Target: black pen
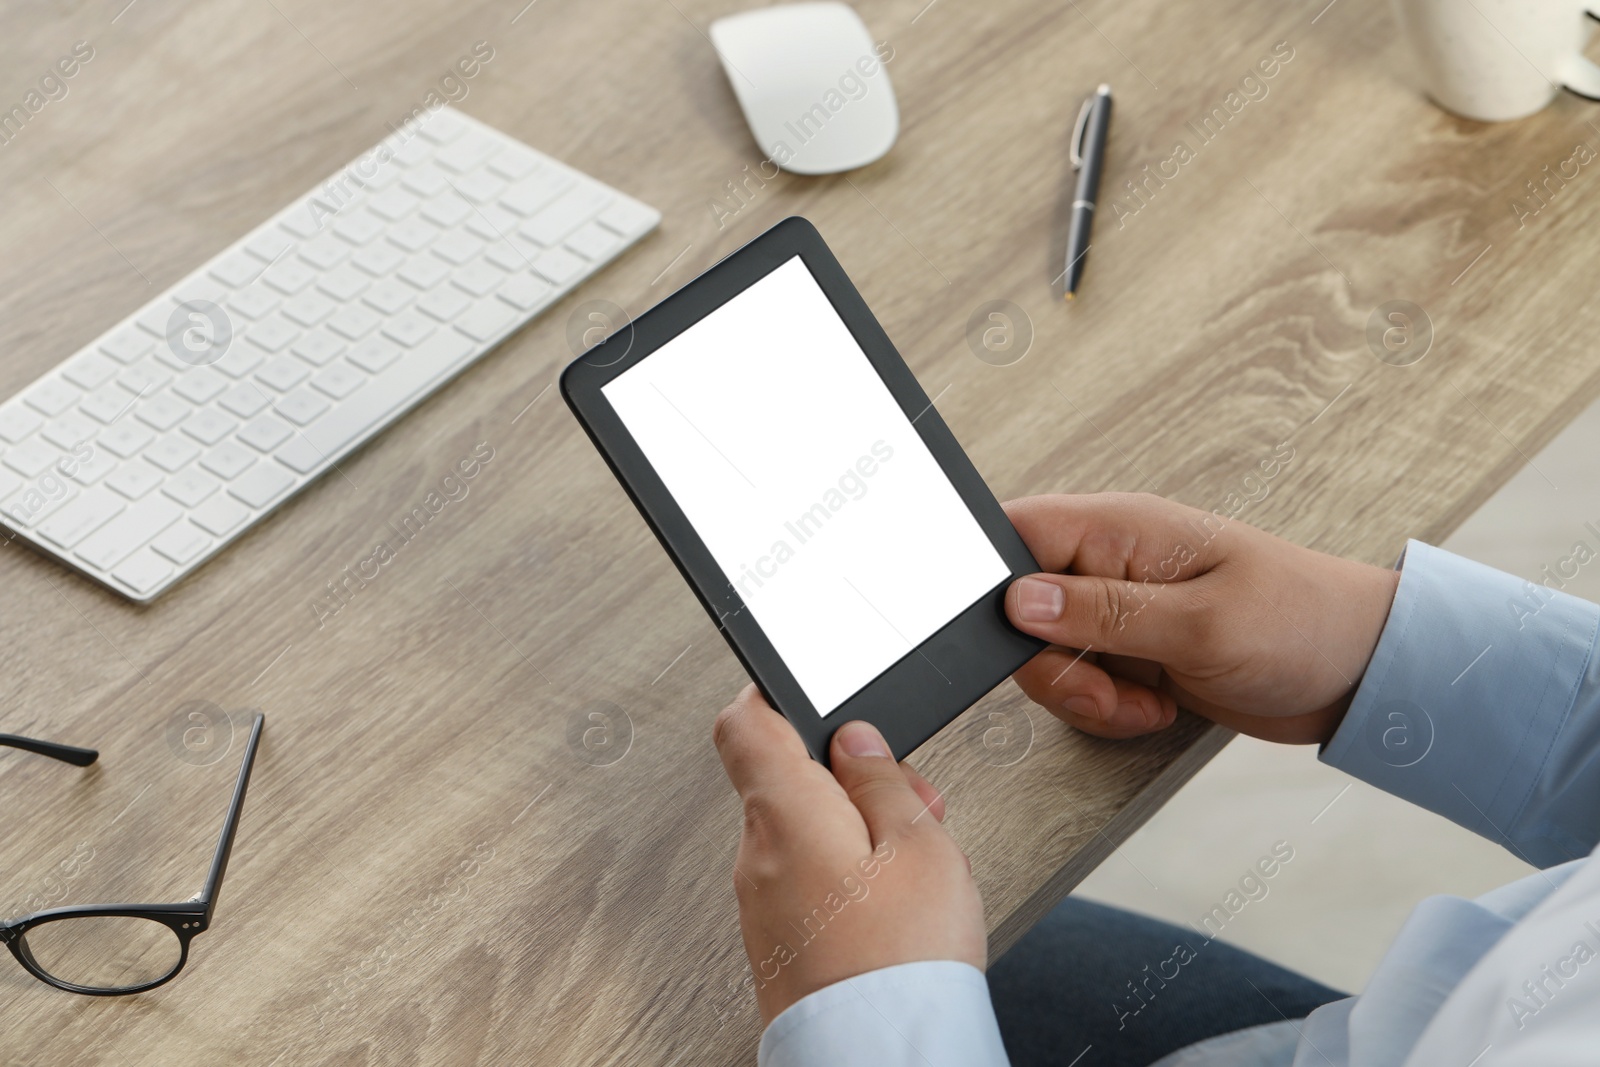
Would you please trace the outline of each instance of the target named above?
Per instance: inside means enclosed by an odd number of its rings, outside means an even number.
[[[1064,300],[1072,301],[1082,275],[1085,256],[1089,250],[1092,223],[1103,165],[1112,107],[1111,86],[1102,83],[1093,95],[1084,101],[1077,120],[1070,150],[1070,158],[1077,175],[1075,197],[1072,206],[1064,275]]]

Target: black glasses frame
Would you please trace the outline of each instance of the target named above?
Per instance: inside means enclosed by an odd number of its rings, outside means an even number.
[[[181,903],[137,905],[121,904],[67,906],[36,912],[9,923],[0,922],[0,939],[25,969],[42,982],[64,991],[91,996],[115,996],[141,993],[165,984],[181,972],[187,961],[191,939],[209,927],[232,848],[265,717],[257,711],[254,718],[230,806],[203,889],[193,899]],[[85,987],[55,978],[35,961],[26,939],[28,931],[53,922],[86,917],[121,917],[145,919],[164,925],[172,931],[181,946],[178,962],[168,973],[158,979],[138,985],[115,988]],[[91,765],[98,757],[97,751],[1,734],[0,743],[81,766]]]

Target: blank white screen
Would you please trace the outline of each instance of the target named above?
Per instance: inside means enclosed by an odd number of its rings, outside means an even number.
[[[603,387],[603,392],[819,713],[826,715],[1007,578],[1009,571],[800,258],[795,257]]]

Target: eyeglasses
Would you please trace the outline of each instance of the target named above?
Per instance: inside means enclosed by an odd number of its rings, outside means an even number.
[[[40,911],[0,925],[0,937],[23,967],[43,982],[69,992],[95,996],[127,995],[147,991],[170,981],[186,964],[191,939],[208,928],[232,847],[265,716],[255,713],[234,793],[204,887],[194,899],[176,904],[71,906]],[[98,759],[97,751],[7,735],[0,735],[0,745],[12,747],[86,767]]]

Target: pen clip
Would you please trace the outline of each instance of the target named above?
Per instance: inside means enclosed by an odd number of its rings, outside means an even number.
[[[1074,128],[1069,149],[1069,158],[1074,170],[1081,169],[1083,164],[1082,147],[1083,138],[1086,132],[1087,121],[1095,98],[1092,94],[1082,104]]]

